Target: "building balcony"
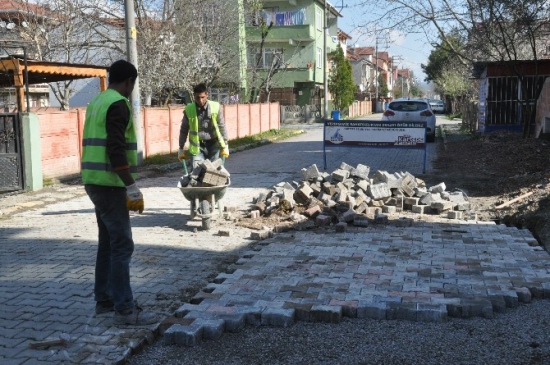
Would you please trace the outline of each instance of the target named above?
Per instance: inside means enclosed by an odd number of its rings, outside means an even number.
[[[288,42],[295,45],[298,42],[312,42],[315,38],[315,31],[314,26],[310,24],[304,25],[278,26],[273,26],[265,39],[265,42],[273,42],[284,43]],[[260,27],[248,26],[246,28],[246,35],[247,41],[253,43],[257,42],[257,43],[261,42],[261,31]]]
[[[276,73],[274,76],[274,80],[276,81],[277,87],[294,87],[295,83],[299,83],[312,82],[322,83],[323,81],[322,69],[316,68],[315,67],[309,68],[298,68],[288,67],[282,72]],[[257,71],[259,78],[265,77],[266,70],[259,69]]]

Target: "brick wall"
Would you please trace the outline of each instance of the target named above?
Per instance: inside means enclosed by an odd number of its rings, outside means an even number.
[[[56,178],[73,175],[80,173],[81,142],[85,116],[85,109],[75,109],[68,111],[61,111],[51,108],[33,110],[38,116],[40,123],[40,132],[43,176],[47,178]],[[144,151],[144,157],[160,154],[175,152],[179,147],[179,133],[183,111],[183,106],[164,108],[142,107],[140,115],[143,121]],[[280,128],[280,103],[270,103],[268,104],[244,104],[224,105],[222,109],[226,122],[229,140],[270,130]]]

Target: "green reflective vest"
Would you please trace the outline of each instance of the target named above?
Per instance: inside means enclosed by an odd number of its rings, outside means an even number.
[[[124,187],[124,184],[116,172],[113,171],[107,152],[107,141],[106,118],[109,107],[114,103],[121,100],[125,100],[130,112],[130,119],[127,127],[125,131],[126,146],[126,150],[130,171],[135,180],[137,169],[137,141],[129,100],[113,89],[108,89],[95,97],[89,104],[86,110],[85,124],[84,126],[82,146],[82,162],[81,166],[82,180],[84,184],[92,184],[106,186]]]
[[[189,122],[189,153],[195,157],[200,151],[200,147],[198,119],[196,107],[194,102],[186,105],[185,110],[186,115]],[[226,146],[225,141],[223,137],[220,132],[218,125],[218,117],[220,109],[220,103],[212,101],[208,101],[210,108],[212,122],[220,148],[224,149]]]

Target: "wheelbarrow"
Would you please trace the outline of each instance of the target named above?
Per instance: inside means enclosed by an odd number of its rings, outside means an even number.
[[[225,194],[230,184],[230,180],[229,178],[227,184],[222,186],[215,186],[205,187],[207,186],[195,187],[190,186],[182,187],[178,182],[178,187],[184,196],[190,203],[190,219],[197,217],[202,220],[202,230],[209,230],[211,227],[211,221],[215,214],[216,209],[218,217],[223,216],[223,205],[221,201]],[[183,164],[186,176],[189,176],[186,162],[184,159]]]

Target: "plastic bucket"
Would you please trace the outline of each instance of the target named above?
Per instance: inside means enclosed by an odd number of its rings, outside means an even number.
[[[334,110],[331,112],[331,116],[333,120],[340,120],[340,111],[338,110]]]

